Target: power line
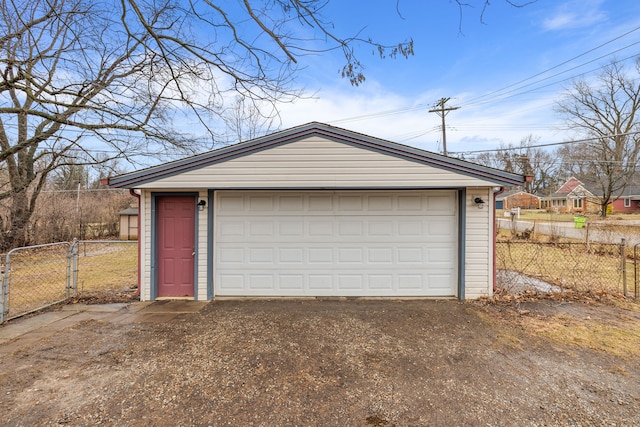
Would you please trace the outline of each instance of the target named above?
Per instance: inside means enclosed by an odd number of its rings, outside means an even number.
[[[467,102],[472,103],[477,100],[506,90],[512,87],[516,86],[540,76],[569,63],[592,52],[618,40],[636,31],[640,30],[640,26],[629,31],[608,41],[586,51],[545,70],[523,79],[517,82],[508,85],[500,89],[495,90],[486,94],[472,99]],[[634,45],[638,43],[637,42],[607,54],[603,56],[607,56]],[[576,68],[574,67],[559,74],[561,74]],[[586,63],[594,62],[592,60]],[[601,57],[597,59],[602,59],[602,55]],[[587,63],[580,65],[581,66]]]
[[[540,144],[523,146],[517,147],[505,147],[497,149],[475,150],[469,151],[465,151],[449,152],[452,154],[472,154],[490,152],[510,151],[515,150],[525,150],[529,148],[536,148],[570,144],[587,142],[594,141],[602,139],[602,137],[591,137],[593,138],[588,138],[577,140],[566,141],[553,143]],[[640,131],[631,132],[619,134],[613,134],[606,137],[608,138],[640,134]]]
[[[569,69],[544,78],[504,93],[508,89],[522,84],[558,68],[623,38],[639,30],[640,27],[636,27],[628,31],[582,53],[564,61],[545,70],[496,90],[470,99],[464,106],[478,105],[482,105],[499,98],[504,99],[511,97],[528,93],[564,82],[591,72],[595,71],[604,67],[599,67],[579,74],[573,75],[565,79],[526,91],[518,93],[517,91],[522,89],[550,79],[574,70],[593,62],[604,58],[636,45],[640,42],[635,42],[605,54],[593,60],[582,63]],[[417,105],[356,116],[340,119],[327,122],[330,124],[337,124],[370,119],[412,111],[427,107],[429,106],[425,104],[419,104]],[[626,60],[637,55],[635,54],[623,60]],[[491,96],[495,94],[501,95]]]
[[[494,101],[498,99],[502,100],[525,94],[555,85],[590,73],[606,67],[608,64],[603,65],[598,67],[563,79],[558,81],[552,82],[543,86],[539,86],[523,92],[517,92],[517,91],[537,84],[574,70],[599,60],[635,45],[640,44],[640,40],[632,44],[594,59],[573,67],[569,69],[530,83],[508,92],[503,93],[499,95],[482,100],[465,104],[468,105],[483,105]],[[637,53],[618,61],[623,62],[637,56]],[[477,100],[481,98],[474,98]]]

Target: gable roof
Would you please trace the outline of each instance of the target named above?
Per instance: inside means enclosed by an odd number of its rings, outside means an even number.
[[[107,182],[110,187],[131,188],[185,172],[220,163],[311,137],[318,136],[337,142],[422,164],[481,179],[500,185],[519,185],[525,182],[526,177],[452,158],[374,137],[316,122],[312,122],[307,124],[285,130],[251,140],[175,161],[129,173],[109,178]]]
[[[542,198],[544,199],[571,198],[575,198],[594,197],[594,192],[590,191],[587,187],[587,185],[578,179],[572,176],[556,191],[550,195]]]
[[[513,190],[501,193],[496,196],[496,200],[503,200],[508,198],[511,197],[519,195],[524,195],[537,198],[538,198],[539,200],[540,196],[530,193],[520,189],[515,189]]]
[[[576,178],[572,176],[556,191],[554,192],[554,196],[558,196],[567,195],[574,191],[578,186],[584,186],[582,182]]]

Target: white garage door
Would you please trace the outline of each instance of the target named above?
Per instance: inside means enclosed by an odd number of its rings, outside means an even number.
[[[221,296],[456,296],[456,242],[457,238],[456,191],[355,192],[351,191],[276,192],[240,192],[222,191],[216,193],[214,256],[215,294]]]

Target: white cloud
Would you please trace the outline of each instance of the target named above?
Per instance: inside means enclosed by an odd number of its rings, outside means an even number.
[[[373,83],[371,87],[354,89],[332,89],[318,92],[315,99],[300,99],[294,103],[281,106],[282,128],[284,129],[314,121],[326,123],[350,130],[431,151],[438,152],[442,150],[441,118],[436,114],[427,112],[442,95],[442,90],[432,90],[407,97],[383,90]],[[467,107],[464,100],[478,96],[472,93],[453,98],[448,105],[462,107],[446,115],[448,151],[466,151],[496,148],[502,144],[512,143],[517,144],[528,135],[540,136],[544,142],[554,142],[565,139],[561,132],[549,126],[558,118],[553,116],[553,95],[526,100],[511,100],[483,106]]]
[[[556,8],[552,15],[543,20],[542,25],[544,30],[553,31],[590,27],[607,19],[607,15],[601,10],[602,0],[572,0],[563,3]]]

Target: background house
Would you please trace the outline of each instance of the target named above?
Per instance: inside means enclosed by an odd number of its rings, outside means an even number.
[[[140,195],[140,271],[142,300],[181,297],[207,301],[217,297],[311,297],[334,296],[371,297],[441,297],[474,298],[492,294],[495,277],[494,254],[495,225],[494,194],[496,187],[523,185],[524,177],[319,123],[310,123],[232,146],[108,179],[109,186],[133,189]]]
[[[538,209],[540,206],[540,197],[530,193],[517,189],[496,195],[496,209],[502,209],[507,210],[516,208],[527,209]]]
[[[599,212],[601,208],[599,202],[600,196],[596,185],[583,182],[574,177],[570,177],[556,192],[549,196],[541,197],[541,208],[561,213],[578,213],[582,214],[591,212],[595,213]],[[611,201],[610,206],[611,212],[624,213],[636,213],[640,212],[640,183],[634,182],[626,187],[620,196]]]
[[[594,202],[595,198],[594,194],[586,188],[581,181],[574,177],[570,177],[559,189],[549,196],[542,197],[540,203],[541,208],[560,213],[578,213],[580,214],[595,210],[598,211],[598,204]]]
[[[623,193],[611,203],[612,211],[616,213],[640,213],[640,185],[634,183],[624,189]]]

